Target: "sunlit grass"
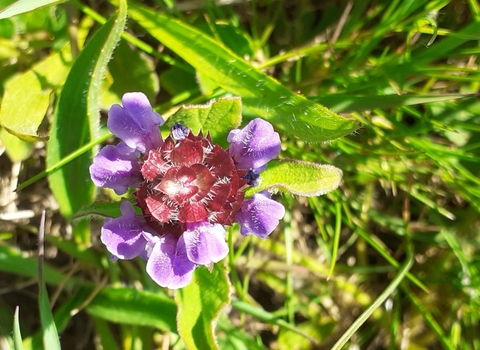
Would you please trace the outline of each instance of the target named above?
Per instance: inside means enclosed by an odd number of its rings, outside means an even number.
[[[478,65],[480,22],[479,7],[475,1],[440,0],[311,2],[253,1],[221,6],[207,0],[192,11],[180,11],[174,2],[157,0],[154,6],[202,30],[296,93],[323,104],[363,124],[354,134],[325,143],[306,142],[284,133],[281,157],[335,165],[344,172],[341,188],[322,197],[305,198],[279,194],[288,212],[280,229],[265,241],[256,238],[240,239],[236,227],[229,232],[230,253],[228,257],[234,302],[217,324],[221,349],[330,349],[338,341],[352,348],[373,349],[421,348],[480,349],[480,229],[480,103],[478,99],[480,76]],[[182,349],[173,318],[161,318],[148,305],[174,312],[172,293],[161,290],[144,273],[143,261],[110,262],[98,239],[99,225],[95,222],[89,227],[93,246],[78,245],[71,240],[71,227],[61,216],[45,183],[38,182],[13,195],[2,192],[1,210],[6,213],[27,208],[35,210],[36,219],[1,220],[0,265],[2,279],[0,301],[0,337],[10,339],[13,321],[14,301],[20,305],[19,321],[25,348],[40,339],[37,311],[21,305],[38,291],[24,283],[36,277],[35,248],[28,242],[37,232],[40,207],[47,206],[47,240],[53,252],[45,258],[44,280],[59,297],[53,312],[64,348],[82,335],[98,348],[143,349],[161,346]],[[8,80],[72,40],[88,37],[116,6],[73,1],[67,5],[41,9],[0,25],[0,30],[11,35],[1,39],[5,49],[0,51],[2,93]],[[226,93],[158,42],[131,19],[123,36],[149,73],[144,84],[151,92],[157,109],[168,114],[182,103],[200,103]],[[2,185],[8,189],[9,178],[23,182],[46,169],[42,161],[46,144],[38,144],[17,173],[2,147]],[[111,88],[111,81],[121,77],[111,74],[101,89],[111,101],[119,98],[129,85]],[[89,334],[74,331],[71,340],[67,328],[88,323]],[[78,31],[77,38],[65,29],[69,20]],[[245,119],[255,116],[250,110],[244,109]],[[123,72],[129,77],[143,81],[132,72]],[[43,187],[44,201],[38,198],[39,187]],[[159,76],[160,90],[151,82]],[[16,151],[2,140],[9,153]]]

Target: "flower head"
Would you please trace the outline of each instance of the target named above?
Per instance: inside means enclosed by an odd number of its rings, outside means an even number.
[[[284,214],[283,206],[270,198],[266,191],[245,200],[245,188],[260,184],[260,172],[265,168],[268,161],[276,157],[280,150],[280,139],[270,124],[260,119],[255,119],[243,129],[233,129],[228,138],[231,146],[226,150],[213,142],[209,134],[205,136],[200,132],[196,137],[187,127],[177,123],[172,127],[170,136],[163,141],[158,128],[163,124],[163,118],[153,111],[145,95],[137,92],[123,95],[122,102],[123,106],[115,105],[110,109],[107,125],[112,132],[122,140],[117,146],[107,146],[98,153],[90,169],[92,179],[97,186],[112,188],[118,194],[123,194],[130,188],[134,188],[136,206],[141,214],[137,213],[131,203],[126,201],[121,204],[122,217],[113,219],[106,219],[101,234],[101,239],[111,254],[117,259],[130,259],[139,256],[147,260],[147,272],[159,285],[170,288],[180,288],[188,284],[196,267],[200,265],[208,266],[225,258],[228,252],[224,226],[239,222],[242,235],[255,234],[263,239],[273,231]]]

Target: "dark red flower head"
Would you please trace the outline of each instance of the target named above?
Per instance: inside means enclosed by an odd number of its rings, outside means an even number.
[[[145,180],[136,192],[138,204],[151,226],[160,234],[173,231],[181,233],[185,230],[185,224],[206,220],[211,223],[218,223],[224,225],[231,225],[235,219],[235,215],[243,203],[244,192],[240,190],[247,186],[248,180],[242,178],[248,172],[244,170],[238,170],[232,158],[227,151],[212,143],[210,135],[203,137],[202,133],[195,137],[190,131],[184,139],[176,141],[169,135],[161,148],[150,150],[141,168],[141,172]]]

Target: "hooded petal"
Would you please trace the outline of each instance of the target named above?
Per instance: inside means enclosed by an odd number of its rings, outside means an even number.
[[[229,149],[229,154],[234,160],[238,168],[247,170],[251,169],[257,173],[265,169],[267,162],[276,157],[280,154],[281,144],[279,134],[275,132],[272,125],[263,119],[257,118],[250,122],[242,129],[235,129],[230,132],[227,140],[231,143]]]
[[[175,289],[184,287],[190,283],[196,265],[188,259],[185,247],[183,240],[177,239],[174,235],[167,233],[161,237],[155,245],[148,259],[146,270],[150,277],[158,284],[163,287]]]
[[[118,218],[106,218],[103,226],[101,230],[101,241],[104,243],[111,254],[120,259],[131,259],[137,256],[142,255],[145,250],[147,245],[147,241],[143,233],[148,229],[142,215],[136,215],[131,202],[125,201],[121,203],[121,208],[122,216]]]
[[[104,187],[111,188],[119,195],[126,193],[129,187],[133,188],[139,186],[142,181],[142,177],[138,160],[139,153],[122,142],[116,146],[108,145],[101,150],[93,159],[93,163],[89,168],[92,180],[97,187]]]
[[[164,120],[158,113],[154,112],[146,96],[142,93],[137,92],[135,93],[127,93],[123,95],[122,100],[123,107],[117,104],[112,106],[108,113],[107,125],[110,131],[125,142],[128,146],[145,154],[151,149],[160,148],[163,143],[158,127],[164,124]]]
[[[236,220],[241,224],[241,234],[245,236],[252,234],[264,239],[276,228],[279,222],[283,217],[285,213],[285,209],[283,205],[270,198],[270,194],[266,191],[265,191],[252,195],[252,198],[244,201],[241,208],[236,215]]]
[[[225,258],[228,253],[228,246],[225,240],[225,230],[223,226],[219,224],[211,224],[206,221],[191,223],[187,223],[187,229],[183,234],[181,238],[185,241],[186,252],[189,260],[200,265],[207,265],[213,262],[217,262]]]

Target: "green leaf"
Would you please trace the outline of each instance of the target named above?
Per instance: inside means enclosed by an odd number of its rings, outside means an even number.
[[[38,275],[38,265],[37,261],[31,258],[24,258],[19,251],[0,245],[0,271],[2,271],[32,278],[36,278]],[[44,277],[46,282],[56,285],[62,283],[65,279],[65,275],[50,267],[44,265]],[[75,279],[70,278],[67,282],[67,288],[71,287],[75,283]]]
[[[75,224],[83,220],[100,220],[106,217],[119,217],[122,215],[120,209],[120,202],[96,202],[90,205],[86,206],[79,209],[72,218],[72,223]]]
[[[213,141],[223,147],[228,147],[227,137],[229,132],[240,125],[241,121],[241,99],[237,97],[228,97],[214,100],[204,105],[199,105],[183,106],[167,120],[167,125],[171,127],[176,121],[190,128],[193,134],[197,135],[202,130],[205,136],[207,132],[210,132]]]
[[[175,317],[177,310],[173,300],[165,296],[155,293],[128,288],[102,288],[95,298],[91,301],[86,309],[88,313],[102,319],[108,320],[117,323],[136,325],[152,326],[162,330],[174,332],[176,328]]]
[[[66,0],[18,0],[0,12],[0,19],[4,19],[23,13],[32,11],[38,8],[46,6],[60,3]]]
[[[13,328],[13,332],[14,350],[23,350],[22,339],[19,320],[19,308],[20,307],[16,306],[15,310]]]
[[[230,302],[230,284],[228,280],[226,266],[221,262],[214,265],[211,272],[206,268],[202,266],[196,269],[193,280],[188,286],[177,291],[175,295],[175,299],[179,308],[177,318],[178,330],[188,349],[192,350],[197,349],[218,349],[214,331],[216,321],[221,311]]]
[[[0,137],[1,143],[5,148],[6,152],[8,156],[12,162],[17,162],[22,161],[29,157],[33,149],[34,145],[33,143],[24,141],[8,132],[4,128],[0,128]]]
[[[99,119],[99,91],[104,71],[113,51],[119,40],[126,21],[126,2],[122,0],[117,15],[113,17],[97,31],[82,51],[74,63],[65,83],[59,99],[51,129],[50,140],[47,151],[47,167],[51,167],[65,157],[84,145],[97,138]],[[83,205],[89,204],[93,201],[95,189],[89,175],[89,167],[92,163],[94,150],[83,154],[49,176],[50,186],[59,204],[61,212],[65,217],[69,218]]]
[[[34,66],[32,69],[23,74],[16,77],[7,84],[0,112],[0,120],[1,126],[14,135],[26,141],[30,141],[47,140],[49,138],[42,135],[38,135],[38,129],[45,115],[50,104],[50,95],[52,90],[62,85],[67,75],[71,62],[71,56],[69,46],[59,53],[53,54]]]
[[[261,182],[259,186],[246,189],[247,196],[250,196],[260,191],[278,189],[297,195],[311,197],[325,194],[337,188],[341,182],[342,176],[342,171],[334,166],[307,162],[298,160],[288,159],[276,159],[269,162],[267,167],[261,174]]]
[[[241,96],[243,104],[263,118],[289,133],[297,136],[306,141],[321,142],[334,139],[350,133],[358,128],[357,122],[338,115],[320,105],[306,99],[302,96],[294,93],[270,77],[257,70],[238,56],[225,47],[195,28],[180,21],[163,14],[132,4],[129,15],[154,37],[181,57],[199,71],[207,76],[226,91],[234,95]]]
[[[466,94],[446,94],[444,95],[393,95],[371,96],[332,95],[328,96],[309,97],[310,100],[320,103],[326,106],[336,112],[361,112],[377,108],[384,109],[412,105],[422,104],[434,102],[460,99],[473,96]]]
[[[40,316],[43,333],[43,343],[45,349],[59,350],[61,349],[57,330],[50,306],[50,304],[43,274],[44,246],[44,240],[45,234],[44,230],[45,226],[45,211],[43,211],[41,218],[38,239],[38,277],[39,297],[38,297]]]

